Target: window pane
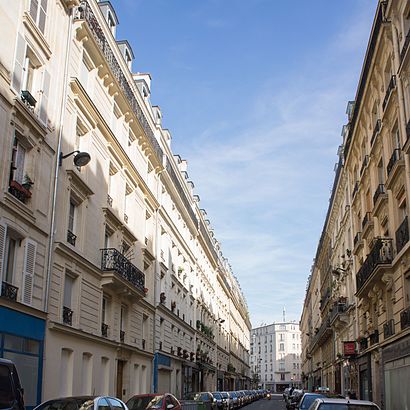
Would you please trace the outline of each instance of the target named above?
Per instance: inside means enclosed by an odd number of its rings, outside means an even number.
[[[24,339],[21,337],[5,334],[4,341],[4,349],[7,349],[21,352],[22,350],[23,352],[23,345]]]

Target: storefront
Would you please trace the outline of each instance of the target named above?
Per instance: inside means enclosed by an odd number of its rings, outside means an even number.
[[[371,357],[370,352],[358,358],[359,376],[359,398],[362,400],[373,400],[372,389],[371,365]]]
[[[45,320],[37,317],[2,306],[0,306],[0,357],[12,360],[16,366],[24,392],[24,397],[26,408],[31,409],[41,402],[42,385],[44,336],[45,330]]]

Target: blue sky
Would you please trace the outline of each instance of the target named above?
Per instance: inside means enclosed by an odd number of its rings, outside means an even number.
[[[216,236],[240,283],[248,303],[253,327],[281,320],[284,306],[287,320],[300,320],[306,284],[327,210],[342,126],[346,121],[345,112],[347,101],[354,98],[377,2],[373,0],[292,0],[112,0],[120,22],[117,33],[117,39],[128,39],[136,56],[132,70],[152,74],[151,102],[162,107],[164,127],[169,129],[173,137],[172,150],[188,161],[188,172],[195,185],[195,193],[201,196],[201,207],[206,209]]]

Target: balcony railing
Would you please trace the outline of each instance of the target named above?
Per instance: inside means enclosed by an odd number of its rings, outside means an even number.
[[[408,307],[408,308],[402,311],[400,315],[401,330],[403,330],[409,327],[410,327],[410,307]]]
[[[75,246],[77,237],[74,233],[69,230],[67,230],[67,242],[71,244],[73,246]]]
[[[401,51],[400,56],[400,64],[401,64],[404,58],[407,51],[408,47],[410,43],[410,28],[407,34]]]
[[[362,221],[362,229],[364,230],[368,223],[372,222],[371,221],[372,215],[371,217],[371,212],[367,212],[364,217]]]
[[[108,206],[112,207],[113,205],[113,198],[109,195],[107,193],[107,202]]]
[[[380,131],[381,127],[381,121],[379,118],[376,122],[371,139],[371,146],[372,146],[374,142]]]
[[[386,194],[385,188],[384,184],[379,184],[374,194],[373,199],[373,204],[375,205],[378,199],[382,194]]]
[[[121,330],[120,331],[120,342],[122,342],[122,344],[125,340],[125,331]]]
[[[353,243],[355,247],[361,240],[361,232],[357,232],[354,238]]]
[[[385,97],[383,101],[382,106],[382,107],[384,111],[386,107],[391,94],[393,90],[396,86],[396,76],[394,75],[392,75],[388,87],[386,91]]]
[[[37,102],[36,100],[31,93],[27,90],[23,90],[22,92],[21,90],[21,99],[29,108],[33,110],[34,109]]]
[[[109,43],[90,6],[86,0],[81,2],[81,7],[77,16],[76,19],[86,21],[91,32],[112,73],[133,111],[150,143],[152,149],[158,161],[162,166],[163,152],[145,115],[139,104],[129,83],[109,44]]]
[[[22,186],[21,184],[14,180],[13,179],[10,183],[8,190],[10,194],[17,198],[19,200],[24,203],[28,202],[26,201],[32,196],[31,191],[30,191]]]
[[[394,318],[385,323],[383,327],[384,339],[385,339],[395,334]]]
[[[17,300],[18,288],[4,281],[2,282],[1,291],[1,296],[11,300],[16,301]]]
[[[354,197],[358,191],[359,187],[359,183],[357,180],[354,186],[352,194],[352,198],[354,198]]]
[[[144,293],[145,289],[145,275],[122,254],[118,250],[114,248],[107,248],[102,250],[102,260],[101,269],[104,271],[114,271],[134,286],[139,290]]]
[[[393,258],[392,243],[391,239],[378,238],[366,259],[356,275],[356,279],[357,291],[361,289],[367,280],[372,274],[376,268],[380,265],[386,264],[390,264]]]
[[[347,306],[347,304],[345,303],[336,303],[332,308],[330,314],[330,322],[333,323],[336,318],[340,315],[346,312]]]
[[[393,168],[397,161],[399,161],[401,158],[401,150],[397,148],[393,151],[393,153],[388,163],[387,168],[387,173],[389,176]]]
[[[398,254],[403,248],[409,240],[409,230],[408,217],[406,216],[401,224],[397,230],[395,234],[396,238],[396,248]]]
[[[366,338],[362,338],[361,340],[360,338],[359,345],[360,351],[366,350],[368,347],[368,339]]]
[[[370,156],[366,155],[365,156],[363,160],[360,172],[360,175],[362,175],[367,165],[368,165],[369,157]]]
[[[108,324],[102,323],[101,326],[101,333],[103,337],[108,337]]]
[[[371,334],[370,334],[369,338],[370,346],[371,346],[378,343],[379,341],[379,333],[377,329]]]
[[[63,323],[68,325],[72,326],[72,323],[73,311],[71,308],[64,306],[63,307]]]

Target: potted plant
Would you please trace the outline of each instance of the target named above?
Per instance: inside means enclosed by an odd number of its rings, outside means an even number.
[[[31,187],[34,183],[28,174],[26,173],[23,178],[22,182],[22,186],[26,189],[29,190],[31,189]]]

